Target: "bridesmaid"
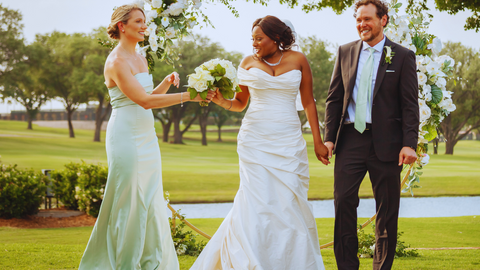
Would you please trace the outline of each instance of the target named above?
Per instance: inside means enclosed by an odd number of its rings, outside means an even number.
[[[154,120],[151,109],[166,107],[191,101],[201,101],[199,96],[191,100],[189,93],[166,94],[170,85],[179,86],[179,77],[176,71],[166,77],[161,84],[154,88],[152,77],[148,72],[147,60],[135,51],[136,43],[143,40],[146,27],[144,11],[136,5],[124,5],[114,10],[108,30],[110,38],[118,40],[119,44],[110,54],[106,60],[104,72],[105,82],[109,90],[113,111],[107,127],[106,147],[109,171],[104,197],[98,218],[78,269],[180,269],[171,236],[163,194],[160,151],[154,127]],[[212,91],[207,98],[208,102],[216,94]]]

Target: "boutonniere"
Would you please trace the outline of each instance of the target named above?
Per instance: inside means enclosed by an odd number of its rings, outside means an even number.
[[[394,58],[395,52],[392,51],[391,46],[384,46],[385,56],[385,62],[389,64],[393,63],[392,62],[391,63],[393,56]]]

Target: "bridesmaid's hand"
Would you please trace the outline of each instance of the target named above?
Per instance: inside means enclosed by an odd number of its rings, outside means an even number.
[[[180,83],[180,78],[178,73],[176,72],[174,72],[165,77],[165,79],[164,79],[167,83],[172,84],[178,88]]]
[[[329,155],[329,151],[327,147],[323,144],[318,144],[320,145],[315,145],[314,149],[317,159],[323,163],[325,165],[331,164],[330,163],[329,158],[328,153]]]
[[[203,100],[198,93],[197,95],[194,99],[189,99],[191,100],[189,101],[200,102],[206,102],[210,103],[212,100],[216,95],[217,94],[216,91],[212,91],[208,90],[208,94],[207,95],[206,100]],[[190,94],[189,93],[189,98],[190,98]]]

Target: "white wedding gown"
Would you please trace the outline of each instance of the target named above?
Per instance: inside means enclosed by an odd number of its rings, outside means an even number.
[[[309,169],[306,145],[301,132],[301,125],[295,106],[295,100],[298,93],[302,75],[299,70],[293,70],[278,76],[273,76],[257,68],[246,70],[239,67],[238,74],[240,84],[248,86],[251,98],[251,102],[238,135],[238,149],[240,173],[240,186],[235,198],[232,209],[198,258],[191,269],[214,270],[220,269],[251,270],[313,270],[324,269],[319,244],[316,225],[311,204],[306,200],[309,183]]]

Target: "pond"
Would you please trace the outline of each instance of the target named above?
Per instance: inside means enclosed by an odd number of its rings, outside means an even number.
[[[463,216],[480,215],[480,195],[473,197],[423,197],[419,198],[411,197],[401,197],[400,217],[446,217]],[[208,204],[171,204],[176,210],[181,209],[181,213],[188,218],[224,218],[228,213],[234,203],[210,203]],[[334,217],[334,207],[333,200],[309,201],[313,205],[313,209],[315,218],[330,218]],[[375,214],[375,203],[374,199],[360,199],[360,204],[357,210],[359,217],[365,217],[369,218]]]

